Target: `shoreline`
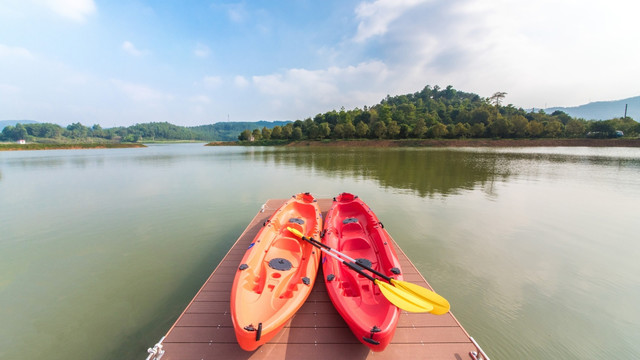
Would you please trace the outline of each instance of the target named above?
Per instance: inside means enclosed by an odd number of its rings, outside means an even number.
[[[412,139],[392,140],[388,139],[334,140],[323,141],[305,140],[297,141],[281,144],[254,142],[210,142],[206,146],[263,146],[308,147],[640,147],[640,138],[636,139],[543,139]]]
[[[0,144],[0,151],[26,151],[49,150],[85,149],[126,148],[140,148],[147,147],[143,144],[135,143],[116,143],[110,144],[106,143],[88,144],[47,144],[39,143],[17,144],[10,143],[6,144]]]

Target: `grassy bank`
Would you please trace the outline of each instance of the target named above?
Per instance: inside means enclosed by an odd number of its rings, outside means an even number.
[[[137,148],[146,147],[145,145],[137,143],[85,143],[63,144],[27,143],[29,144],[4,143],[6,144],[0,144],[0,151],[9,151],[32,150],[48,150],[71,149],[92,149],[115,148]]]

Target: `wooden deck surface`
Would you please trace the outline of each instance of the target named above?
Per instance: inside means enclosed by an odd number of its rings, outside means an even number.
[[[239,264],[246,250],[264,222],[285,200],[268,200],[264,211],[257,214],[167,334],[162,343],[165,353],[161,360],[218,359],[303,359],[307,360],[320,359],[325,360],[348,359],[471,359],[470,352],[477,350],[467,333],[451,313],[440,315],[409,313],[402,311],[395,335],[390,345],[382,352],[372,352],[357,340],[333,306],[328,296],[321,271],[310,296],[306,302],[280,333],[268,343],[252,352],[246,352],[237,345],[230,315],[230,289]],[[396,247],[401,263],[405,280],[430,288],[428,284],[401,249]],[[331,204],[331,199],[320,199],[319,204],[324,217]]]

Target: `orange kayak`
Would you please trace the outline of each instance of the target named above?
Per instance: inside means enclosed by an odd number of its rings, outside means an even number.
[[[318,238],[322,225],[322,216],[316,199],[308,193],[300,193],[285,202],[264,225],[248,248],[237,270],[231,292],[231,315],[237,340],[241,348],[247,351],[252,351],[273,338],[304,303],[313,288],[319,267],[320,251],[308,242],[302,240],[287,230],[287,226],[296,229],[308,237]]]
[[[388,300],[372,282],[332,257],[325,256],[323,260],[323,269],[327,291],[332,302],[358,340],[374,351],[382,351],[390,342],[395,332],[400,313],[399,309]],[[351,258],[356,259],[377,271],[397,280],[403,280],[401,269],[397,255],[393,247],[393,241],[373,211],[358,197],[348,193],[341,193],[334,201],[327,215],[323,235],[323,243]]]

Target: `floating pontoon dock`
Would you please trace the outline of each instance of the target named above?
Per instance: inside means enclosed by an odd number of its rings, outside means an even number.
[[[148,360],[255,359],[303,359],[307,360],[368,359],[488,359],[451,313],[440,315],[402,312],[393,340],[383,352],[372,352],[357,340],[333,306],[327,293],[321,268],[313,290],[306,302],[280,333],[273,339],[253,352],[247,352],[241,349],[236,341],[230,314],[230,290],[239,264],[246,250],[264,223],[286,200],[278,199],[268,201],[254,218],[162,340],[150,350]],[[396,248],[404,274],[404,280],[430,288],[427,282],[400,248]],[[331,205],[332,199],[320,199],[318,203],[324,216]]]

